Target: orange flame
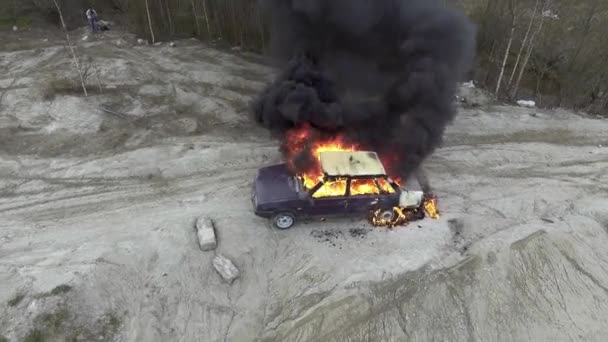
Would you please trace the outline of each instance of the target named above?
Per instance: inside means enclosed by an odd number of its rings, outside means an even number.
[[[356,151],[362,148],[358,145],[347,141],[344,137],[340,135],[326,139],[315,139],[313,128],[306,124],[289,131],[287,137],[288,145],[286,148],[289,156],[296,156],[304,151],[308,151],[315,162],[310,169],[298,173],[306,189],[310,190],[323,179],[323,175],[320,164],[320,153],[327,151]],[[373,180],[353,180],[351,184],[351,195],[376,194],[383,192],[393,193],[394,189],[384,180],[380,179],[377,186]],[[338,179],[333,181],[325,183],[319,190],[315,192],[314,197],[320,197],[341,196],[346,194],[346,179]],[[292,158],[288,158],[288,162],[290,167],[297,170]],[[399,184],[398,179],[392,179]]]

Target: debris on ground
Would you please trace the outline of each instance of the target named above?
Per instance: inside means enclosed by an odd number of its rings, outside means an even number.
[[[218,253],[214,258],[212,262],[213,266],[223,279],[230,284],[237,278],[241,275],[239,271],[230,259]]]
[[[140,45],[144,45],[146,43],[143,39],[139,38],[138,40],[137,38],[137,43]]]
[[[196,230],[200,248],[204,251],[208,251],[213,250],[217,247],[217,242],[213,222],[207,217],[202,216],[197,219],[196,224]]]
[[[312,230],[310,234],[315,239],[320,243],[326,243],[333,247],[341,247],[337,240],[338,240],[344,237],[343,231],[339,230]]]
[[[531,108],[535,108],[536,106],[536,105],[535,101],[527,100],[518,100],[517,103],[519,106],[524,107]]]
[[[350,236],[354,238],[364,238],[368,233],[372,231],[372,229],[360,228],[350,228],[349,231]]]

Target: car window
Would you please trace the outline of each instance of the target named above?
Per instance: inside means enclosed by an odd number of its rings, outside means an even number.
[[[395,191],[395,190],[388,181],[384,178],[379,178],[378,181],[380,187],[383,193],[394,193]]]
[[[351,187],[350,192],[352,196],[362,195],[379,194],[380,192],[373,179],[351,179]]]
[[[331,197],[340,196],[344,196],[346,192],[347,184],[346,179],[340,179],[328,181],[321,186],[312,196],[314,198]]]

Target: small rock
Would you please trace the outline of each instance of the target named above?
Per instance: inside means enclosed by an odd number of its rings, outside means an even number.
[[[146,42],[145,43],[144,39],[139,38],[137,41],[138,44],[141,45],[145,44]]]
[[[49,40],[50,39],[47,38],[43,39],[43,42],[48,42]]]
[[[240,272],[232,262],[231,260],[227,258],[222,255],[218,254],[214,258],[212,262],[213,266],[223,279],[230,284],[237,278],[240,276]]]
[[[198,127],[198,123],[196,119],[189,117],[184,117],[175,121],[175,125],[177,129],[181,132],[188,133],[186,134],[191,134],[197,131]]]
[[[235,52],[241,51],[241,47],[237,46],[236,46],[232,48],[232,51],[237,51]]]
[[[206,251],[214,250],[217,246],[217,243],[213,223],[209,218],[205,217],[199,217],[196,222],[197,238],[198,236],[199,244],[201,250]]]
[[[162,42],[158,42],[154,43],[154,46],[158,46],[162,45]]]
[[[13,26],[12,29],[12,30],[16,32],[17,30],[18,32],[18,27],[17,26]]]
[[[169,47],[174,47],[177,45],[173,42],[172,41],[169,45],[171,46]]]
[[[86,35],[82,37],[82,41],[88,41],[89,40],[89,36]]]

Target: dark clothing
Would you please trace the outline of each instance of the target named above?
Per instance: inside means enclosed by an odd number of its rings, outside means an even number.
[[[91,31],[94,32],[98,31],[97,24],[97,14],[95,10],[93,9],[88,9],[85,14],[86,14],[89,24]]]

